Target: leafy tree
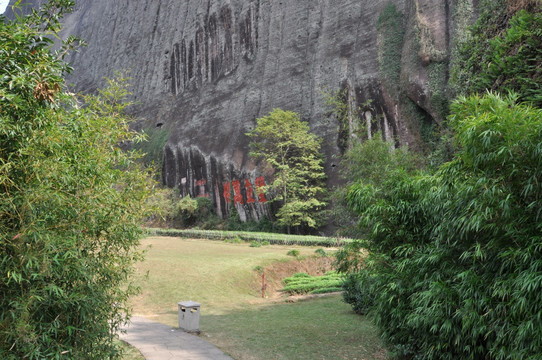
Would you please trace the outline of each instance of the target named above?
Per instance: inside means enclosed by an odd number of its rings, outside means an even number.
[[[373,316],[393,354],[396,358],[451,359],[539,359],[542,346],[542,304],[539,297],[542,284],[542,155],[542,110],[525,105],[517,105],[515,95],[504,98],[494,94],[459,99],[452,104],[450,121],[458,148],[453,160],[441,166],[435,174],[410,175],[399,171],[380,185],[360,182],[351,188],[348,198],[368,232],[369,257],[359,278],[365,286],[349,285],[366,295],[351,299],[362,311],[369,303]]]
[[[62,75],[70,69],[61,59],[73,45],[72,38],[58,51],[52,51],[50,38],[60,29],[59,20],[62,14],[71,10],[74,1],[51,0],[39,9],[14,21],[0,17],[0,149],[0,359],[93,359],[116,358],[120,355],[114,343],[118,329],[128,313],[127,298],[138,289],[126,282],[133,269],[133,263],[142,256],[137,247],[141,230],[139,225],[147,195],[147,174],[134,165],[135,153],[121,151],[118,145],[134,138],[123,112],[127,105],[123,100],[128,93],[119,81],[110,80],[108,87],[97,95],[85,97],[82,105],[66,88]]]
[[[274,178],[271,184],[266,186],[265,192],[273,197],[273,201],[281,202],[281,206],[276,215],[280,225],[287,226],[289,233],[291,227],[306,226],[310,228],[317,228],[320,224],[320,214],[326,203],[322,199],[326,192],[325,184],[326,176],[323,169],[323,159],[320,151],[321,141],[317,136],[311,133],[308,124],[300,120],[299,114],[294,112],[275,109],[269,115],[257,119],[257,126],[248,135],[254,140],[250,143],[251,153],[254,158],[264,160],[267,166],[274,170]]]
[[[333,207],[329,212],[331,219],[342,235],[361,239],[363,233],[358,227],[359,218],[348,205],[346,198],[349,187],[362,179],[364,183],[376,185],[380,185],[396,172],[403,171],[412,174],[423,167],[424,163],[418,154],[412,153],[405,148],[395,149],[392,143],[382,140],[378,134],[373,138],[355,144],[345,152],[340,163],[340,174],[345,184],[334,190],[331,196]]]

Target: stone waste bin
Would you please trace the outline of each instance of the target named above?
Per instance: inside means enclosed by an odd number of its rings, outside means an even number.
[[[199,332],[199,326],[200,308],[201,304],[191,301],[178,302],[178,316],[179,328],[180,328],[188,332]]]

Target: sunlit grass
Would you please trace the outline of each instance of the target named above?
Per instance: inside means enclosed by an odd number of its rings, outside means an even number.
[[[293,259],[285,254],[294,247],[278,246],[250,247],[248,243],[234,244],[216,241],[194,240],[166,237],[152,237],[143,240],[143,246],[150,246],[144,263],[138,264],[138,280],[142,286],[142,292],[133,302],[135,313],[174,327],[178,325],[177,306],[178,301],[191,300],[201,303],[200,327],[203,338],[216,345],[235,359],[384,359],[384,354],[374,328],[367,319],[353,313],[349,305],[343,303],[341,297],[336,295],[293,303],[286,303],[284,299],[262,299],[256,266],[264,267],[276,261],[288,261]],[[315,247],[295,247],[304,255],[313,255]],[[143,275],[148,274],[146,281]]]
[[[133,300],[134,313],[149,317],[166,324],[173,325],[177,324],[177,302],[191,300],[202,303],[201,314],[224,314],[234,309],[243,308],[249,303],[266,302],[258,296],[261,292],[259,283],[255,281],[258,276],[254,270],[255,266],[264,266],[275,261],[285,261],[292,258],[285,254],[294,247],[286,246],[266,246],[258,248],[250,247],[247,243],[233,244],[218,241],[196,240],[166,237],[150,237],[142,241],[142,246],[148,249],[145,262],[138,264],[138,281],[142,286],[142,293]],[[300,247],[301,255],[309,255],[314,253],[314,247]]]

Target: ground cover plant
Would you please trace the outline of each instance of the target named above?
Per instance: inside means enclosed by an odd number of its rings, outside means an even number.
[[[280,291],[291,294],[318,294],[342,291],[342,287],[344,282],[344,276],[334,271],[330,271],[321,276],[312,276],[306,273],[297,273],[289,277],[282,280],[284,286]]]
[[[283,295],[273,296],[271,290],[280,288],[280,283],[269,287],[268,298],[261,298],[261,271],[265,269],[266,277],[286,277],[300,271],[316,274],[310,270],[318,270],[324,260],[331,264],[332,258],[315,256],[313,247],[297,247],[301,256],[307,259],[301,261],[285,255],[293,247],[273,245],[255,248],[246,243],[234,244],[207,240],[164,237],[151,237],[142,241],[142,247],[150,247],[146,255],[146,261],[137,265],[143,292],[133,300],[135,313],[172,326],[177,326],[177,301],[192,300],[202,303],[200,326],[203,337],[221,348],[236,359],[313,359],[316,353],[322,358],[355,359],[376,359],[384,357],[374,328],[366,318],[357,316],[344,304],[339,296],[285,305]]]

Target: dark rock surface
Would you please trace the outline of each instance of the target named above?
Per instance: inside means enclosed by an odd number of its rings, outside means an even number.
[[[161,126],[171,132],[164,151],[163,179],[168,186],[180,188],[182,194],[210,197],[223,217],[236,206],[242,219],[261,217],[267,210],[260,202],[256,181],[266,175],[248,157],[248,137],[244,134],[254,126],[256,118],[267,114],[274,108],[296,111],[310,124],[312,130],[324,138],[323,148],[326,155],[326,170],[331,185],[338,181],[337,166],[341,152],[339,129],[351,138],[360,126],[353,115],[346,125],[338,123],[325,103],[323,92],[345,89],[345,98],[368,129],[362,137],[372,136],[378,132],[398,145],[420,146],[420,121],[436,125],[443,120],[439,108],[446,96],[446,85],[453,38],[470,14],[472,0],[185,0],[79,0],[75,12],[65,18],[65,33],[82,37],[89,45],[70,57],[76,72],[68,79],[77,91],[90,92],[103,85],[103,78],[113,76],[114,71],[128,70],[137,106],[133,109],[135,115],[142,119],[141,128]],[[383,47],[393,39],[379,23],[379,18],[391,5],[397,15],[388,25],[398,22],[401,35],[396,60],[387,59]],[[387,73],[387,69],[396,65],[397,69]]]

